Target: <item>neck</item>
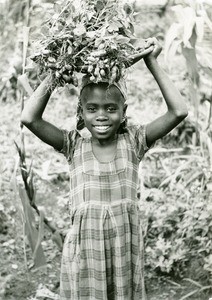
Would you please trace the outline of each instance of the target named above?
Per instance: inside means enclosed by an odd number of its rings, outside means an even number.
[[[91,137],[93,143],[100,146],[108,146],[112,144],[116,141],[117,141],[117,139],[118,135],[116,133],[115,135],[110,137],[111,138],[104,139],[100,139],[94,138],[92,135],[92,139]]]

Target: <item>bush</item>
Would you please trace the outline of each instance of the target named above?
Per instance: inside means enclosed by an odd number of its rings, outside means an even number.
[[[146,265],[156,271],[177,276],[181,276],[186,275],[197,280],[211,280],[212,272],[212,257],[211,253],[212,245],[212,214],[211,191],[208,181],[204,173],[204,167],[202,167],[203,171],[197,176],[192,178],[192,170],[198,169],[198,163],[193,161],[186,167],[179,172],[173,167],[174,173],[161,182],[160,186],[160,190],[156,188],[149,189],[145,201],[142,202],[141,208],[148,220],[148,226],[146,232]],[[187,164],[183,161],[178,170]],[[191,272],[195,264],[195,272]]]

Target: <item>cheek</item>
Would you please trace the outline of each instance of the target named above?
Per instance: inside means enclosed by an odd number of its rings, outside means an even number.
[[[122,120],[123,116],[124,115],[120,112],[115,113],[117,114],[112,114],[110,117],[111,120],[115,123],[120,124]]]
[[[86,113],[87,114],[82,114],[82,118],[83,118],[85,123],[88,123],[92,121],[95,117],[95,115],[94,114],[90,114]]]

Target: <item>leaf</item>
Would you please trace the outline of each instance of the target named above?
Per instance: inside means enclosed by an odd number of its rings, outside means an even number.
[[[17,171],[19,167],[20,162],[20,158],[19,155],[17,155],[13,158],[15,159],[15,164],[13,172],[11,176],[10,183],[11,187],[13,190],[15,194],[14,204],[16,208],[20,213],[22,216],[23,212],[22,207],[20,201],[17,200],[17,188],[18,182],[17,175]]]
[[[33,256],[34,259],[35,261],[38,256],[40,260],[40,253],[39,253],[40,251],[41,243],[43,239],[44,233],[44,213],[40,210],[39,227],[38,235],[37,240],[37,241],[33,254]],[[41,265],[43,265],[42,263]]]
[[[204,34],[204,18],[202,17],[196,17],[196,28],[195,26],[198,41],[201,42],[203,40]]]
[[[166,62],[168,61],[168,57],[170,48],[173,42],[176,38],[181,41],[182,41],[181,37],[180,36],[180,30],[182,29],[182,25],[177,23],[173,23],[167,32],[165,40],[164,54],[164,58]]]
[[[170,47],[168,55],[171,59],[172,58],[176,55],[176,53],[179,47],[182,43],[182,41],[180,40],[174,40],[171,46]]]
[[[185,46],[186,47],[190,48],[189,41],[192,35],[193,31],[195,25],[196,17],[195,11],[191,8],[189,7],[187,7],[183,9],[184,19],[184,29],[183,38],[183,42]]]
[[[204,70],[205,72],[209,74],[209,76],[212,76],[212,54],[210,49],[203,48],[202,46],[196,46],[196,49],[198,61],[200,65]]]
[[[177,19],[177,22],[180,23],[181,23],[183,18],[184,18],[184,16],[182,12],[183,12],[183,6],[181,5],[176,5],[172,7],[171,6],[171,10],[174,12]]]
[[[94,15],[94,12],[90,11],[87,12],[87,17],[88,21],[90,21]]]
[[[115,30],[115,32],[119,30],[119,26],[116,21],[112,22],[107,28],[107,30],[110,32],[114,32]]]
[[[127,3],[125,3],[123,7],[123,8],[128,16],[129,15],[132,13],[133,13],[133,11],[132,6]]]
[[[21,74],[18,78],[18,81],[22,86],[27,93],[29,97],[30,96],[31,96],[33,92],[33,90],[30,85],[29,82],[28,78],[26,74],[26,73],[22,75]]]
[[[195,46],[196,44],[196,40],[197,38],[195,30],[193,28],[193,32],[191,37],[190,40],[192,48],[191,49],[186,47],[184,47],[182,48],[183,54],[186,59],[188,70],[190,77],[195,85],[197,86],[199,85],[199,81],[198,64],[197,59]]]
[[[98,12],[102,10],[104,7],[105,6],[103,2],[99,0],[98,2],[97,0],[96,6],[95,6]]]
[[[36,300],[38,296],[38,298],[41,298],[56,300],[59,300],[59,295],[56,294],[52,292],[45,286],[41,284],[40,284],[37,291],[36,292]]]
[[[208,16],[206,12],[205,13],[205,17],[204,15],[205,19],[205,22],[210,29],[211,31],[212,29],[212,23]]]
[[[97,38],[95,41],[95,47],[97,47],[98,48],[101,43],[102,45],[102,43],[104,39],[100,38]]]
[[[81,36],[86,33],[86,29],[84,25],[82,24],[78,24],[74,30],[73,31],[74,35],[79,36]]]
[[[97,36],[97,32],[95,31],[88,31],[87,33],[86,31],[86,36],[91,39],[93,39]]]
[[[119,34],[116,38],[117,43],[123,44],[128,43],[130,42],[130,38],[120,35]]]
[[[68,47],[67,51],[70,56],[73,52],[73,50],[72,46],[68,46]]]
[[[62,9],[62,1],[58,1],[54,3],[54,11],[59,15],[61,13]]]
[[[36,228],[35,227],[35,219],[32,208],[29,203],[29,199],[27,195],[26,191],[19,183],[19,194],[22,202],[24,215],[24,223],[25,233],[28,239],[32,252],[34,253],[36,248],[36,252],[34,257],[34,264],[35,268],[37,268],[46,265],[46,261],[43,250],[41,244],[37,245],[38,237],[38,232]]]
[[[41,33],[45,36],[47,36],[49,33],[49,27],[47,25],[43,25],[41,28]]]
[[[69,27],[70,25],[71,24],[73,23],[73,19],[72,15],[69,15],[66,19],[66,23]]]

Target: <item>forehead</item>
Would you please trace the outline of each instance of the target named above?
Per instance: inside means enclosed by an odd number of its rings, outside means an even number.
[[[107,86],[108,87],[107,85],[102,85],[97,84],[93,85],[89,85],[85,87],[84,88],[81,93],[81,98],[82,104],[85,103],[91,103],[96,102],[94,103],[99,103],[103,101],[106,103],[123,104],[124,102],[123,96],[122,95],[118,88],[115,86],[111,86],[108,90]]]

